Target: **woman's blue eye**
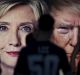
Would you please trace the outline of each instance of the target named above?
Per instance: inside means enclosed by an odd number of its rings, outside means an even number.
[[[24,32],[30,32],[28,33],[32,32],[32,28],[28,26],[24,26],[20,28],[22,29],[21,30]]]
[[[6,31],[8,28],[5,26],[0,26],[0,31]]]

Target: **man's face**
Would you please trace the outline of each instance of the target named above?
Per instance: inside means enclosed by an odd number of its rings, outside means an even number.
[[[53,15],[53,13],[50,14],[54,17],[55,21],[53,32],[52,36],[51,37],[51,41],[53,42],[64,49],[65,49],[66,52],[69,57],[70,57],[72,52],[73,52],[74,48],[77,43],[78,29],[79,24],[80,26],[80,17],[74,13],[71,12],[71,10],[63,11],[65,10],[56,12],[56,15]]]

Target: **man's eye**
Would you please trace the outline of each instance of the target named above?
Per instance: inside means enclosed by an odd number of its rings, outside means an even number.
[[[0,31],[7,31],[9,29],[5,26],[0,26]]]
[[[22,30],[24,32],[30,32],[28,33],[32,32],[32,28],[28,26],[23,26],[19,29]]]
[[[60,27],[58,28],[58,32],[60,32],[62,34],[67,34],[68,33],[70,29],[66,27]]]

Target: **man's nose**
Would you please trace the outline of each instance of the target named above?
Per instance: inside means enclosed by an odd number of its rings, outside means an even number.
[[[18,46],[22,45],[21,44],[20,35],[19,37],[18,33],[13,33],[12,35],[11,33],[10,42],[9,40],[9,45]]]
[[[76,46],[76,45],[78,41],[78,27],[75,27],[73,31],[72,37],[71,40],[70,45],[75,46]]]

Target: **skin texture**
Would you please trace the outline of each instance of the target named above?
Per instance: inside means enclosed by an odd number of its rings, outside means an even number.
[[[33,12],[32,9],[29,5],[19,5],[15,7],[8,11],[4,16],[0,18],[0,52],[1,60],[2,64],[7,66],[8,67],[14,67],[16,64],[17,59],[20,51],[22,47],[26,46],[25,40],[27,35],[31,32],[32,32],[34,27],[34,23],[36,20]]]
[[[62,11],[54,11],[56,12],[55,16],[52,11],[51,13],[52,17],[54,17],[55,21],[54,28],[53,26],[54,30],[53,28],[53,33],[51,37],[51,41],[53,42],[64,49],[66,51],[68,58],[69,62],[70,61],[70,57],[73,51],[75,46],[76,46],[77,42],[78,38],[77,40],[78,32],[78,27],[80,24],[80,16],[75,13],[73,13],[71,9],[67,8],[65,9],[67,10],[66,12],[64,8]]]

